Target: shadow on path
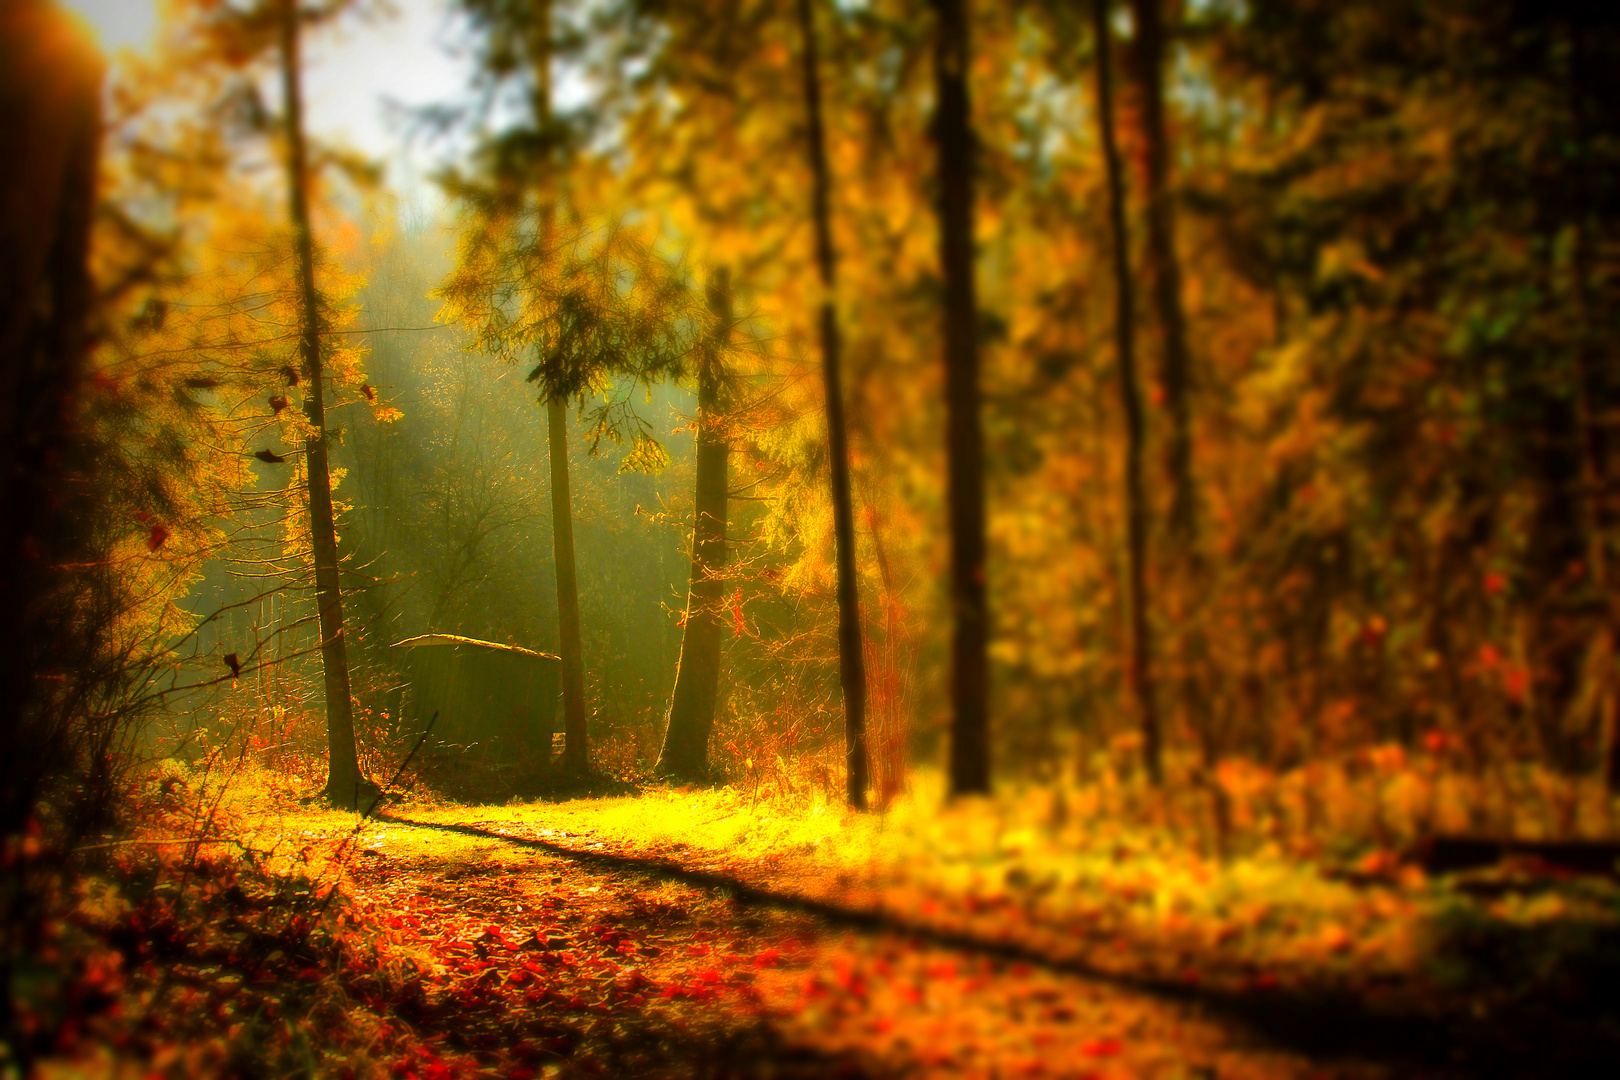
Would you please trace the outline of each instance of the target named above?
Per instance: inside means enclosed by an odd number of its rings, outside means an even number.
[[[578,848],[542,839],[510,835],[479,826],[424,822],[380,812],[373,818],[395,824],[493,840],[573,861],[582,866],[725,892],[735,903],[813,916],[829,925],[871,934],[889,934],[1010,963],[1023,963],[1121,989],[1194,1006],[1244,1027],[1271,1044],[1316,1058],[1354,1060],[1397,1068],[1401,1075],[1495,1077],[1620,1075],[1620,1035],[1613,1024],[1566,1016],[1551,1002],[1532,1002],[1486,1015],[1457,1008],[1428,1014],[1372,1008],[1362,997],[1343,992],[1275,988],[1238,990],[1104,970],[1075,957],[1058,956],[1010,941],[994,941],[912,920],[888,911],[846,906],[793,893],[762,888],[728,874],[684,866],[668,860]]]

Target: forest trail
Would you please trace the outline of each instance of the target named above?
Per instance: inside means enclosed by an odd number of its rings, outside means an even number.
[[[1389,1068],[1336,1055],[1323,1058],[1288,1047],[1238,1019],[1211,994],[1142,989],[1068,970],[997,944],[913,933],[883,917],[750,887],[725,889],[722,875],[657,858],[612,853],[590,834],[546,829],[493,812],[479,821],[450,824],[383,816],[365,837],[348,879],[356,907],[379,918],[396,940],[432,954],[432,972],[470,1006],[456,1018],[468,1049],[507,1047],[530,1037],[570,1055],[552,1074],[603,1069],[609,1075],[1168,1077],[1383,1076]]]

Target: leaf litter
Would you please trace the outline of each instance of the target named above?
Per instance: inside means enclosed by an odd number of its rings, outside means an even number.
[[[994,837],[994,857],[963,842],[961,822],[933,834],[933,859],[900,815],[849,818],[833,807],[746,806],[725,789],[506,807],[407,806],[356,829],[351,815],[249,801],[224,807],[219,835],[190,861],[151,853],[123,859],[121,873],[87,879],[71,928],[85,961],[40,1016],[40,1030],[68,1017],[51,1048],[72,1076],[101,1063],[139,1062],[143,1075],[538,1076],[610,1075],[1107,1077],[1472,1075],[1479,1058],[1452,1060],[1445,1024],[1417,1029],[1429,1047],[1358,1046],[1348,1006],[1400,1003],[1413,986],[1441,984],[1414,968],[1405,987],[1366,960],[1369,929],[1382,919],[1409,938],[1428,886],[1357,891],[1316,879],[1298,889],[1237,889],[1228,879],[1276,871],[1240,865],[1204,870],[1210,900],[1191,906],[1149,880],[1170,856],[1106,852],[1087,890],[1053,887],[1035,836]],[[1277,1036],[1280,1026],[1345,1028],[1325,1044]],[[1361,999],[1310,998],[1359,974]],[[1196,860],[1172,871],[1197,882]]]

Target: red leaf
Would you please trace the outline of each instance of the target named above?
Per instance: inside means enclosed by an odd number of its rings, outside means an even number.
[[[146,542],[147,549],[152,552],[163,546],[170,534],[166,527],[161,524],[154,524],[150,530]]]
[[[1116,1056],[1122,1052],[1123,1047],[1121,1042],[1115,1038],[1104,1038],[1087,1043],[1082,1047],[1082,1051],[1089,1056],[1100,1057],[1107,1057]]]

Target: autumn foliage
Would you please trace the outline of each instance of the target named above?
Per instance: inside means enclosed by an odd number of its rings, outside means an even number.
[[[1466,0],[1124,2],[456,0],[446,25],[467,68],[465,93],[396,119],[443,156],[423,202],[301,116],[303,54],[375,32],[386,4],[173,0],[153,46],[101,62],[49,0],[8,5],[0,128],[18,164],[3,180],[2,645],[0,1072],[71,1067],[168,1075],[1375,1075],[1567,1072],[1614,1060],[1620,723],[1614,578],[1620,318],[1620,26],[1602,4]],[[560,666],[561,708],[489,722],[524,726],[523,754],[429,713],[395,642],[434,633],[517,647]]]

